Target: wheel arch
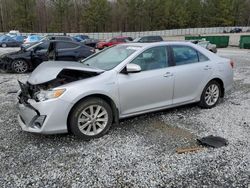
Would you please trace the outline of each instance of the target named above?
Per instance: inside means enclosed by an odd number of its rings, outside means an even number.
[[[219,97],[224,97],[225,91],[224,84],[223,80],[217,77],[212,79],[207,83],[207,84],[211,82],[211,81],[215,81],[218,82],[221,88],[221,96]]]
[[[86,96],[80,99],[73,105],[68,114],[67,121],[67,126],[68,132],[72,132],[70,131],[69,122],[69,118],[73,110],[76,106],[78,104],[83,101],[88,99],[89,98],[99,98],[103,100],[109,104],[112,110],[113,116],[113,123],[117,124],[118,122],[119,124],[119,110],[113,99],[106,95],[102,94],[92,94],[87,96]]]

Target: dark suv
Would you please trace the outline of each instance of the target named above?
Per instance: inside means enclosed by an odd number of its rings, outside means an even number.
[[[139,37],[134,40],[133,42],[145,43],[158,42],[163,41],[163,38],[160,36],[142,36],[144,37]]]
[[[95,49],[92,48],[80,43],[76,42],[69,41],[51,40],[46,40],[37,43],[33,45],[26,48],[23,48],[19,51],[6,54],[0,59],[0,66],[3,70],[12,71],[18,73],[24,73],[32,70],[38,66],[38,65],[44,61],[52,60],[61,61],[78,61],[83,59],[95,53]]]

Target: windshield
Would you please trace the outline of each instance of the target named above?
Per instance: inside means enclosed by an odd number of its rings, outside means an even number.
[[[37,43],[33,44],[35,43],[25,46],[24,48],[27,52],[28,51],[36,47],[41,44],[43,43],[41,42]]]
[[[141,38],[139,37],[135,39],[134,38],[134,42],[138,42]]]
[[[138,49],[138,47],[118,45],[119,46],[115,46],[102,51],[94,55],[87,59],[82,61],[83,64],[88,66],[104,70],[110,70],[117,66],[118,65],[132,54]]]

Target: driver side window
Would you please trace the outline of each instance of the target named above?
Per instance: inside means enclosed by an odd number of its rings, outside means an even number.
[[[159,47],[155,47],[147,50],[142,53],[134,59],[131,63],[139,65],[141,67],[141,71],[146,71],[150,70],[159,69],[163,68],[168,67],[168,58],[166,48],[165,46],[161,46]]]
[[[48,42],[45,42],[41,44],[36,47],[35,51],[48,50],[49,44]]]

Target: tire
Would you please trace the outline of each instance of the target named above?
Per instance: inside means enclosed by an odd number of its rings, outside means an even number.
[[[12,71],[16,73],[25,73],[29,70],[29,66],[27,62],[25,60],[19,59],[18,60],[14,60],[12,63]]]
[[[221,86],[217,81],[213,80],[214,81],[211,81],[207,84],[202,93],[201,98],[199,104],[200,107],[205,108],[212,108],[216,106],[219,101],[219,100],[221,96],[222,90]]]
[[[105,101],[100,98],[88,98],[84,100],[79,102],[73,109],[69,116],[69,131],[73,133],[75,135],[83,139],[84,140],[88,140],[101,137],[107,133],[110,128],[112,124],[113,119],[112,110],[109,104]]]
[[[4,48],[8,47],[7,46],[7,44],[3,43],[1,46]]]

